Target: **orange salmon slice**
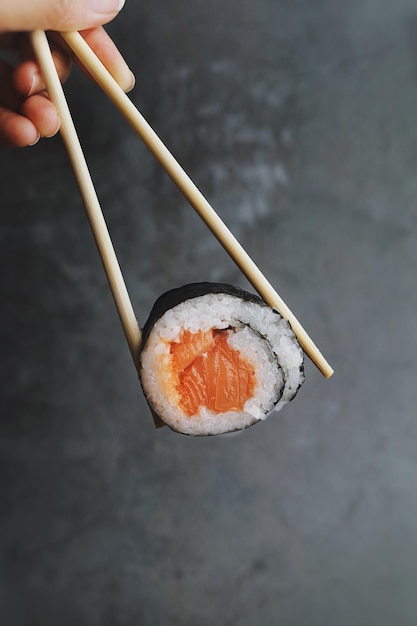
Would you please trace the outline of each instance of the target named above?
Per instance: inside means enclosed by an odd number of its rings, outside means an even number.
[[[188,331],[184,331],[180,343],[171,343],[171,349],[172,361],[178,383],[177,387],[180,397],[180,405],[183,411],[189,416],[195,415],[202,406],[219,413],[233,410],[242,411],[246,402],[253,394],[256,383],[255,371],[253,365],[246,359],[241,356],[239,351],[232,348],[227,341],[228,330],[212,330],[206,331],[199,331],[193,334]]]

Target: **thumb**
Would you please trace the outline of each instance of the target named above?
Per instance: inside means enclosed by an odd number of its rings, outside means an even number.
[[[108,22],[114,18],[124,5],[125,0],[0,0],[0,32],[10,31],[30,31],[35,29],[65,31],[72,31],[91,28]]]

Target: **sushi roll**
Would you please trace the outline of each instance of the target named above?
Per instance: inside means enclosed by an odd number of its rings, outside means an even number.
[[[304,379],[304,355],[289,324],[276,310],[269,307],[260,297],[229,285],[202,282],[190,284],[167,292],[157,300],[144,326],[139,373],[141,384],[152,413],[175,431],[189,435],[214,435],[244,429],[264,419],[274,410],[279,410],[295,396]]]

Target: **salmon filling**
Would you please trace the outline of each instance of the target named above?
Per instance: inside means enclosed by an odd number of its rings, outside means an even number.
[[[195,415],[202,406],[216,412],[243,411],[245,403],[253,394],[256,384],[256,379],[254,367],[249,361],[241,356],[239,351],[232,348],[227,341],[229,330],[217,330],[211,329],[207,331],[199,331],[195,333],[184,331],[180,343],[171,343],[170,350],[177,391],[180,398],[180,407],[185,414],[189,416]]]

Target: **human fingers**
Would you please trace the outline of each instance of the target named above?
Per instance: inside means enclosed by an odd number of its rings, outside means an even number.
[[[44,91],[45,87],[39,66],[35,60],[27,55],[28,58],[19,64],[14,71],[13,82],[17,92],[23,96],[29,96]],[[57,72],[62,83],[66,81],[70,73],[71,67],[71,59],[63,50],[52,43],[51,48],[52,55]]]
[[[60,121],[55,107],[45,94],[35,94],[25,99],[20,108],[20,113],[33,123],[37,130],[40,137],[52,137],[58,132],[60,125]]]
[[[32,145],[41,137],[48,137],[53,135],[59,130],[59,119],[55,108],[48,98],[39,94],[25,98],[17,93],[13,83],[13,67],[3,61],[0,61],[0,145],[15,146],[21,147]]]
[[[66,31],[71,31],[89,28],[106,23],[113,19],[124,5],[124,0],[30,0],[1,0],[0,5],[0,31],[5,32],[32,31],[36,29]]]
[[[46,96],[41,94],[36,94],[25,99],[18,108],[10,108],[0,104],[0,145],[7,146],[24,147],[34,145],[42,137],[51,137],[58,132],[60,125],[60,121],[56,110],[54,106]]]
[[[4,107],[0,106],[0,145],[5,146],[24,147],[34,145],[40,139],[40,134],[32,121],[16,112]]]
[[[102,27],[98,27],[80,32],[89,45],[124,91],[129,92],[135,84],[135,77],[113,41]],[[33,58],[31,48],[27,46],[27,38],[23,37],[23,43],[19,44],[21,58],[25,59],[17,67],[14,74],[14,84],[18,93],[24,96],[30,95],[38,92],[42,92],[45,88],[38,65]],[[50,33],[50,42],[53,59],[61,82],[65,82],[69,75],[71,67],[71,51],[62,39],[58,33]],[[76,61],[88,75],[87,70],[76,60]]]
[[[81,31],[82,36],[113,77],[126,93],[135,86],[135,79],[134,75],[115,44],[102,26],[97,28]]]

